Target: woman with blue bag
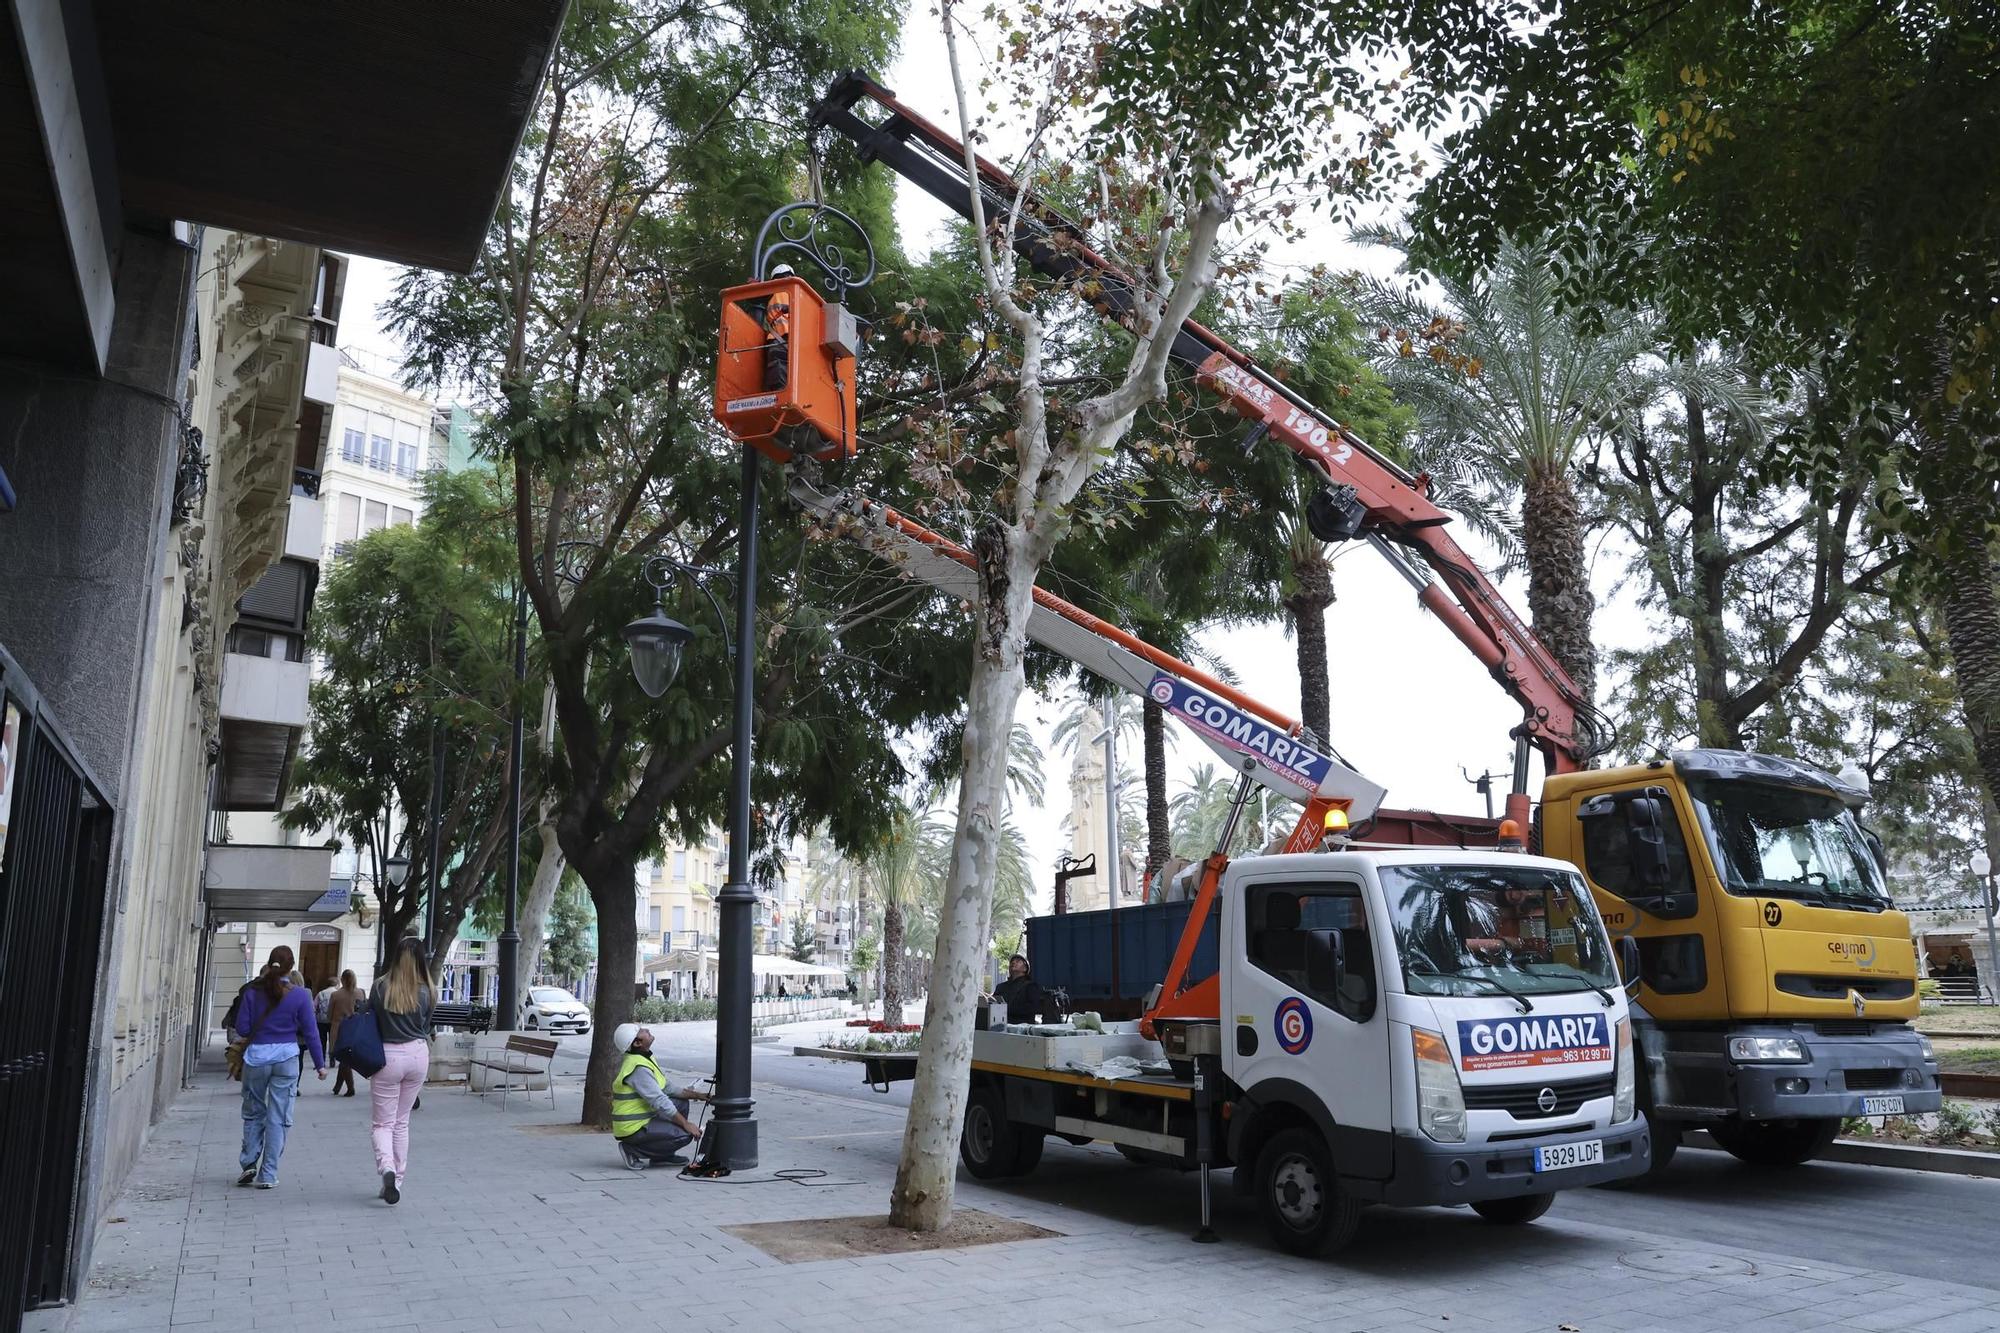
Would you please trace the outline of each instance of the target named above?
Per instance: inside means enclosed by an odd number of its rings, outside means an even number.
[[[373,1018],[374,1034],[379,1036],[379,1072],[371,1074],[373,1148],[384,1202],[397,1204],[407,1167],[409,1118],[428,1073],[429,1041],[436,992],[423,942],[414,936],[401,939],[387,975],[372,986],[367,1017]]]
[[[241,1050],[243,1138],[239,1161],[242,1170],[236,1184],[264,1189],[274,1188],[302,1072],[302,1051],[310,1050],[320,1080],[328,1074],[311,998],[304,987],[293,986],[288,979],[295,963],[289,947],[277,946],[256,981],[242,994],[235,1027],[245,1044]]]

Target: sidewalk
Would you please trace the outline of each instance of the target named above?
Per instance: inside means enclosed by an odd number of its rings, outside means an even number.
[[[1890,1329],[1919,1326],[1933,1333],[2000,1328],[1990,1291],[1705,1247],[1698,1236],[1665,1250],[1654,1236],[1562,1221],[1562,1201],[1539,1226],[1494,1229],[1464,1211],[1371,1211],[1356,1249],[1331,1261],[1296,1260],[1268,1247],[1257,1219],[1217,1176],[1217,1246],[1193,1246],[1194,1180],[1053,1140],[1038,1173],[993,1189],[962,1178],[958,1203],[1060,1232],[1060,1237],[948,1251],[783,1264],[719,1228],[741,1222],[884,1213],[903,1118],[901,1108],[759,1085],[761,1169],[723,1182],[622,1170],[607,1135],[566,1132],[581,1094],[574,1079],[558,1083],[558,1110],[513,1096],[506,1107],[433,1085],[413,1123],[410,1171],[402,1204],[390,1209],[375,1198],[365,1096],[336,1100],[309,1080],[274,1192],[234,1188],[239,1103],[217,1065],[159,1126],[100,1238],[85,1300],[75,1309],[30,1315],[28,1328],[66,1333],[247,1328],[460,1330],[781,1329],[1012,1327],[1045,1331],[1116,1328],[1515,1331]],[[827,1176],[804,1185],[770,1178],[777,1167],[819,1168]]]

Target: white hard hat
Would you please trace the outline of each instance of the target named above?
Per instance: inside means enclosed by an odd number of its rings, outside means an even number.
[[[617,1027],[614,1032],[614,1044],[617,1050],[623,1051],[630,1048],[640,1029],[640,1025],[628,1022]]]

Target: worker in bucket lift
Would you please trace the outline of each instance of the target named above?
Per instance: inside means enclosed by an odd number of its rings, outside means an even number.
[[[1509,886],[1496,893],[1489,891],[1469,893],[1464,901],[1472,929],[1465,942],[1468,951],[1481,961],[1496,962],[1513,956],[1526,961],[1549,961],[1549,940],[1547,909],[1541,893],[1536,890]]]
[[[684,1162],[677,1150],[700,1137],[700,1129],[686,1117],[691,1102],[708,1100],[707,1095],[690,1087],[669,1093],[667,1079],[649,1053],[654,1041],[651,1029],[628,1023],[617,1028],[613,1040],[624,1048],[620,1068],[612,1087],[611,1115],[613,1132],[628,1169],[641,1172],[652,1165]]]
[[[1028,962],[1022,954],[1016,953],[1009,958],[1009,978],[996,987],[992,998],[1006,1005],[1009,1020],[1014,1022],[1033,1021],[1042,1013],[1046,1002],[1043,990],[1032,977]]]

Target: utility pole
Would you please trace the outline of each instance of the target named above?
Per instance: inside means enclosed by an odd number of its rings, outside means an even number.
[[[434,720],[431,729],[431,766],[432,786],[429,800],[426,861],[426,901],[424,937],[426,950],[432,953],[431,964],[434,974],[441,969],[443,961],[435,956],[438,934],[441,833],[446,745],[445,731],[442,724]]]

